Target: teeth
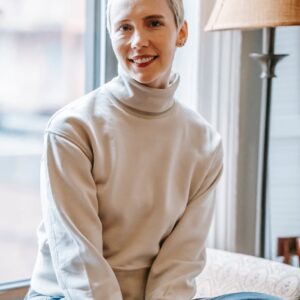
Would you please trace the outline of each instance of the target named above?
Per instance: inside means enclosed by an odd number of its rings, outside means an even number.
[[[140,64],[143,63],[145,63],[149,62],[154,59],[154,57],[150,57],[146,58],[142,58],[134,60],[133,59],[134,63]]]

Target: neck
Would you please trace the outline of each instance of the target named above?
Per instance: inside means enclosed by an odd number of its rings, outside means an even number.
[[[174,94],[178,86],[179,82],[179,74],[173,74],[170,78],[169,84],[166,88],[160,89],[150,87],[142,84],[136,81],[127,75],[126,72],[119,67],[119,76],[115,78],[110,82],[106,86],[111,95],[117,100],[128,107],[141,112],[155,114],[159,114],[164,112],[168,110],[173,106],[174,102]]]

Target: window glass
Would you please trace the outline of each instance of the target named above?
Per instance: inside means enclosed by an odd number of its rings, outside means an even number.
[[[273,79],[271,123],[270,152],[269,181],[270,197],[269,216],[270,257],[274,259],[282,261],[282,256],[283,252],[279,244],[281,239],[291,238],[290,243],[290,252],[292,256],[290,263],[299,266],[298,260],[296,256],[296,238],[300,236],[300,203],[299,199],[300,191],[300,90],[300,26],[294,27],[281,27],[277,29],[276,42],[275,49],[277,54],[290,54],[278,64],[276,73],[278,78]]]
[[[39,171],[43,140],[43,131],[50,116],[56,110],[84,93],[85,79],[85,68],[84,49],[86,14],[85,15],[86,0],[0,0],[0,76],[1,80],[0,89],[0,282],[29,278],[35,261],[37,246],[36,229],[41,219],[39,188]]]

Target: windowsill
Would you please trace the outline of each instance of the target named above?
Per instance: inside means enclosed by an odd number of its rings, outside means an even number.
[[[24,299],[25,296],[30,285],[30,279],[24,279],[26,280],[22,280],[4,283],[0,284],[0,300],[8,300],[6,299],[15,300],[20,300]]]
[[[26,279],[22,280],[14,281],[10,282],[0,283],[0,294],[4,291],[15,289],[23,288],[25,287],[29,287],[30,283],[30,279]]]

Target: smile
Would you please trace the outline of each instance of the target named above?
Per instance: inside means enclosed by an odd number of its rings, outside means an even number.
[[[159,56],[136,56],[130,59],[129,60],[129,61],[139,65],[142,64],[147,64],[147,65],[158,57]]]

